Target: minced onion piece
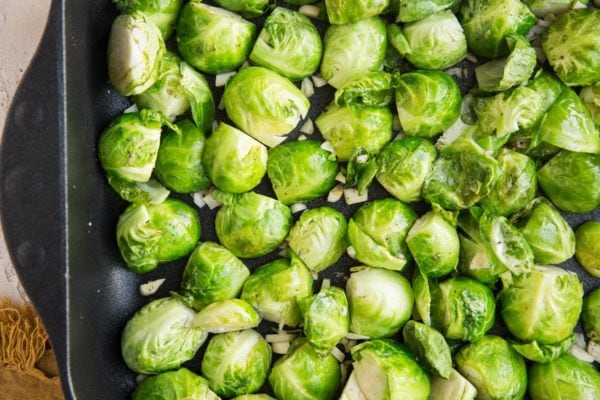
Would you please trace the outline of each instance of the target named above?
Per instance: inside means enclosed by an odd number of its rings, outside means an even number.
[[[444,71],[449,75],[459,78],[462,77],[462,68],[458,67],[452,67]]]
[[[336,346],[334,346],[331,351],[332,355],[341,363],[344,362],[345,358],[345,354]]]
[[[326,141],[322,143],[320,147],[324,150],[325,150],[331,153],[331,154],[335,155],[335,151],[330,142],[328,141]]]
[[[334,203],[338,201],[342,198],[344,191],[343,187],[340,183],[330,190],[328,196],[327,201],[331,203]]]
[[[250,62],[249,64],[248,60],[247,60],[241,65],[240,69],[242,69],[250,66]]]
[[[140,384],[141,383],[145,380],[146,380],[148,376],[144,374],[138,374],[135,379],[136,384]]]
[[[308,118],[300,128],[300,132],[301,132],[308,135],[312,135],[314,132],[314,124],[312,120],[313,119]]]
[[[591,355],[596,361],[600,363],[600,344],[597,343],[592,340],[589,340],[587,344],[587,353]]]
[[[572,355],[580,360],[584,362],[591,363],[595,361],[594,357],[587,352],[587,351],[580,347],[576,345],[573,345],[569,350],[571,354]]]
[[[303,141],[307,140],[307,137],[304,135],[300,135],[297,139],[297,141]]]
[[[226,72],[228,73],[217,74],[215,77],[215,86],[218,87],[224,87],[227,83],[229,79],[237,73],[236,71]]]
[[[290,207],[291,211],[293,214],[306,210],[307,208],[306,204],[302,203],[295,203]]]
[[[587,4],[581,3],[582,2],[577,2],[573,5],[572,9],[583,9],[587,8]]]
[[[291,342],[292,341],[297,338],[298,335],[294,334],[286,333],[278,333],[276,334],[269,334],[265,335],[265,341],[269,343]]]
[[[299,13],[304,15],[310,18],[318,18],[322,10],[318,7],[313,5],[302,5],[298,10]]]
[[[225,109],[224,96],[222,96],[219,102],[218,107],[219,110],[223,110]]]
[[[347,379],[348,375],[348,367],[345,362],[340,364],[340,381],[342,386],[344,385]]]
[[[199,208],[203,208],[206,204],[206,203],[203,198],[206,192],[204,191],[199,191],[201,192],[196,192],[191,194],[192,200],[195,205]]]
[[[324,290],[330,288],[331,284],[331,280],[327,278],[324,278],[321,286],[321,290]]]
[[[313,82],[315,87],[318,88],[322,87],[326,85],[327,85],[327,81],[325,80],[321,77],[317,75],[312,75],[311,78]]]
[[[465,57],[466,60],[472,63],[478,63],[478,60],[476,56],[471,53],[467,53]]]
[[[342,171],[339,171],[335,178],[337,182],[344,183],[346,183],[347,180],[346,177]]]
[[[310,272],[312,277],[314,280],[318,280],[318,272],[316,271],[312,271]]]
[[[140,112],[139,111],[138,105],[134,104],[132,105],[123,111],[123,114],[132,113]]]
[[[369,159],[369,155],[367,154],[362,154],[357,157],[356,158],[356,162],[359,164],[363,164],[367,163]]]
[[[313,81],[309,78],[305,78],[302,80],[301,87],[301,92],[308,98],[310,98],[315,93]]]
[[[359,194],[357,189],[355,188],[348,188],[344,189],[344,195],[345,203],[348,205],[356,204],[368,201],[368,192],[366,189],[364,194],[362,195]]]
[[[271,344],[272,349],[273,353],[283,355],[287,354],[288,351],[290,347],[290,343],[288,342],[277,342]]]
[[[212,130],[213,131],[214,131],[218,128],[219,124],[219,122],[215,120],[216,121],[213,121],[211,126]]]
[[[152,280],[154,281],[149,281],[145,284],[141,284],[139,288],[139,291],[142,296],[149,296],[155,294],[163,283],[164,283],[166,279],[162,278],[163,279]]]
[[[575,333],[575,336],[574,345],[583,349],[585,349],[586,345],[585,336],[581,333]]]
[[[214,198],[212,194],[212,191],[207,191],[207,193],[203,196],[203,200],[209,208],[210,209],[212,210],[222,205],[219,201]]]
[[[349,246],[347,249],[347,252],[348,256],[354,259],[356,258],[356,251],[353,246]]]
[[[370,337],[362,335],[357,334],[350,332],[345,337],[349,340],[369,340],[370,338]]]
[[[341,343],[344,347],[344,349],[346,353],[350,353],[353,347],[356,346],[357,342],[356,340],[352,340],[345,338],[341,340]]]

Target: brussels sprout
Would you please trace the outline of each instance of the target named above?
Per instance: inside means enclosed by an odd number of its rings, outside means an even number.
[[[583,327],[587,336],[593,341],[600,344],[600,288],[596,288],[588,293],[584,299],[581,318]]]
[[[189,193],[199,191],[210,187],[210,182],[202,165],[202,156],[206,139],[203,133],[189,120],[182,120],[177,125],[180,132],[169,130],[162,138],[157,157],[156,165],[154,171],[157,177],[165,186],[174,191],[180,193]]]
[[[164,121],[159,113],[148,110],[143,110],[139,113],[133,113],[123,114],[113,121],[103,132],[98,143],[98,156],[101,166],[108,174],[129,182],[147,182],[150,178],[155,165],[160,144],[161,128]]]
[[[257,327],[261,320],[260,316],[254,308],[244,300],[236,299],[230,299],[213,303],[205,307],[196,316],[193,325],[209,333],[221,333],[242,330]]]
[[[249,58],[256,65],[268,68],[291,80],[295,81],[311,75],[318,69],[323,51],[323,46],[321,38],[316,28],[309,18],[295,11],[277,6],[267,18],[250,54]]]
[[[542,35],[542,47],[550,64],[561,80],[569,86],[581,86],[590,85],[600,80],[600,43],[597,38],[600,33],[600,10],[589,8],[570,10],[560,16]]]
[[[169,38],[173,32],[179,12],[182,6],[183,0],[163,0],[159,1],[151,0],[112,0],[121,13],[134,14],[141,14],[146,20],[146,22],[153,24],[161,31],[162,36],[165,40]]]
[[[191,253],[199,240],[201,227],[197,212],[186,203],[176,199],[168,199],[160,204],[154,205],[130,205],[119,218],[116,233],[119,250],[129,270],[138,274],[152,271],[162,262],[174,261]]]
[[[395,51],[396,49],[396,54],[400,57],[404,57],[405,55],[410,53],[412,50],[409,43],[401,29],[398,25],[391,23],[387,25],[387,36],[388,42]],[[388,50],[390,48],[388,45]],[[384,63],[385,66],[385,60]]]
[[[454,369],[453,368],[450,377],[446,379],[440,377],[434,376],[432,380],[431,394],[429,400],[475,400],[477,395],[477,390],[470,382]]]
[[[275,193],[279,201],[288,205],[293,203],[313,200],[326,194],[336,183],[335,179],[339,169],[337,162],[330,159],[332,154],[321,148],[321,143],[313,140],[287,142],[274,148],[269,153],[267,168],[267,172]]]
[[[555,16],[559,15],[571,9],[572,7],[582,5],[588,4],[589,0],[578,0],[574,2],[573,0],[522,0],[530,9],[536,16],[541,17],[551,14]]]
[[[600,156],[595,154],[575,153],[567,151],[562,151],[538,170],[538,181],[541,188],[555,206],[564,211],[574,213],[585,213],[593,211],[600,206]]]
[[[160,31],[153,25],[149,23],[141,16],[122,14],[114,20],[109,38],[108,49],[108,73],[110,81],[120,95],[127,96],[140,94],[152,86],[157,81],[160,63],[165,50],[165,45],[161,37]]]
[[[458,370],[477,388],[477,399],[492,399],[515,400],[524,398],[527,388],[527,372],[525,363],[521,356],[513,350],[505,340],[497,336],[488,335],[473,343],[468,344],[459,351],[455,358]]]
[[[431,297],[430,282],[428,278],[420,272],[418,268],[414,270],[412,286],[415,299],[415,308],[416,312],[414,315],[416,320],[421,319],[427,326],[431,325]],[[431,285],[433,285],[432,281]]]
[[[238,15],[220,8],[209,6],[197,0],[193,0],[183,6],[178,22],[177,31],[177,40],[178,50],[186,62],[203,72],[214,74],[226,72],[234,69],[242,64],[250,52],[256,32],[256,26],[242,18]]]
[[[290,209],[275,199],[252,192],[240,194],[229,194],[221,192],[213,193],[224,205],[217,213],[215,223],[215,230],[220,242],[238,257],[247,258],[256,258],[267,254],[276,249],[286,238],[292,223],[292,217]]]
[[[326,289],[322,289],[318,294],[305,298],[299,300],[298,303],[303,316],[303,326],[304,332],[307,338],[317,351],[327,353],[342,339],[348,334],[349,328],[349,319],[348,302],[345,294],[342,289],[335,287],[331,287]]]
[[[458,263],[460,246],[459,239],[456,228],[446,221],[442,215],[434,211],[431,211],[421,217],[416,221],[407,235],[406,242],[411,253],[422,274],[432,278],[437,278],[448,274],[456,268]]]
[[[336,263],[346,250],[346,243],[347,223],[343,214],[338,211],[328,207],[322,207],[311,209],[303,212],[298,220],[291,229],[288,238],[288,243],[290,248],[304,263],[311,271],[318,272]]]
[[[559,264],[571,258],[575,253],[575,235],[572,229],[554,206],[547,199],[539,197],[533,200],[520,212],[511,219],[528,243],[533,251],[535,264],[548,265]]]
[[[267,170],[268,151],[265,146],[243,132],[221,121],[206,142],[202,158],[202,162],[207,175],[218,189],[232,193],[242,193],[251,190],[261,182]]]
[[[374,340],[362,343],[352,348],[352,354],[354,370],[342,394],[341,399],[355,400],[361,398],[353,395],[351,385],[355,386],[359,393],[364,393],[362,398],[368,399],[392,400],[397,399],[427,400],[430,392],[430,383],[429,378],[406,348],[392,339],[385,340]]]
[[[246,281],[242,291],[241,298],[251,304],[259,313],[266,320],[294,327],[298,325],[303,318],[297,301],[312,296],[313,280],[310,272],[294,255],[291,260],[283,259],[277,259],[256,269]]]
[[[565,339],[555,344],[540,344],[536,341],[524,343],[511,343],[511,347],[523,357],[533,362],[544,363],[551,362],[559,357],[570,349],[575,340],[575,335],[573,334]]]
[[[600,398],[600,374],[593,365],[582,361],[567,353],[556,360],[546,364],[540,364],[534,363],[529,370],[529,394],[533,400],[560,399],[595,399]]]
[[[450,349],[443,336],[436,330],[424,324],[410,320],[403,329],[403,337],[406,344],[416,356],[418,360],[436,375],[446,379],[450,378],[453,370]]]
[[[505,282],[504,288],[498,297],[501,303],[501,315],[510,332],[516,337],[523,341],[536,341],[540,344],[554,344],[567,338],[572,332],[579,318],[582,306],[583,288],[576,274],[558,267],[544,266],[535,266],[532,270],[518,276],[514,276],[509,282]]]
[[[348,299],[350,311],[350,331],[357,334],[366,336],[374,339],[390,337],[397,333],[411,317],[414,299],[413,293],[409,282],[400,273],[379,268],[364,268],[351,274],[346,285],[346,292]]]
[[[392,101],[392,75],[386,72],[380,71],[376,72],[369,72],[353,78],[347,82],[339,89],[335,93],[334,103],[339,106],[350,105],[363,105],[377,107],[385,107]]]
[[[475,280],[465,277],[455,277],[446,280],[441,283],[430,288],[431,292],[431,318],[432,326],[442,332],[446,338],[467,341],[476,341],[482,338],[489,329],[493,326],[495,318],[495,300],[492,291],[486,286]]]
[[[132,396],[132,400],[138,400],[161,399],[167,400],[188,399],[213,400],[219,400],[216,394],[210,390],[208,381],[185,368],[181,368],[175,371],[165,372],[158,375],[147,378],[137,386]]]
[[[352,23],[343,25],[333,25],[328,28],[324,38],[324,51],[320,71],[322,76],[329,84],[337,89],[341,88],[344,84],[353,78],[368,72],[377,71],[381,66],[385,56],[387,44],[386,24],[378,17],[372,17]]]
[[[209,381],[211,389],[221,396],[228,398],[239,395],[252,393],[258,390],[266,380],[271,362],[271,347],[258,332],[249,329],[244,331],[219,334],[211,338],[204,354],[201,367],[202,373]]]
[[[153,374],[179,368],[182,363],[192,359],[207,337],[207,333],[193,326],[195,313],[176,298],[167,297],[155,300],[140,309],[127,323],[122,333],[121,340],[121,348],[123,358],[128,367],[138,373]]]
[[[269,382],[276,396],[281,399],[292,400],[332,400],[337,392],[340,382],[340,368],[338,363],[331,353],[322,358],[305,338],[299,338],[293,342],[287,354],[278,360],[270,371]]]
[[[450,10],[438,12],[418,21],[409,23],[404,26],[403,31],[410,46],[411,52],[405,55],[409,62],[420,69],[441,70],[450,67],[463,59],[467,53],[467,44],[463,29],[456,17]]]
[[[358,209],[351,218],[348,225],[348,238],[356,253],[356,259],[366,265],[394,270],[402,270],[407,264],[409,253],[405,240],[409,230],[417,218],[416,213],[408,206],[397,200],[388,198],[370,201]]]
[[[440,71],[417,71],[404,74],[400,77],[396,94],[396,103],[399,119],[404,132],[408,135],[430,138],[449,128],[459,117],[462,99],[459,86],[448,74]]]
[[[600,277],[600,222],[596,221],[590,221],[581,225],[577,230],[575,234],[576,238],[575,256],[582,267],[591,275],[595,277]]]
[[[393,119],[391,111],[386,107],[358,107],[346,106],[340,107],[332,103],[315,121],[317,127],[325,139],[330,142],[339,161],[348,161],[354,149],[360,147],[373,154],[378,153],[384,145],[392,139],[392,131]]]
[[[483,239],[488,245],[496,261],[507,270],[516,275],[532,269],[534,262],[534,256],[533,252],[525,239],[521,234],[505,217],[484,213],[479,221],[479,226]]]
[[[151,179],[147,182],[130,182],[116,177],[111,174],[106,175],[109,184],[123,199],[131,203],[138,204],[150,204],[154,205],[162,203],[170,195],[170,191],[163,187],[159,182],[154,179]]]
[[[228,81],[223,97],[225,108],[228,116],[242,130],[269,147],[274,147],[282,142],[286,137],[307,114],[310,104],[305,95],[290,81],[274,72],[262,67],[248,67],[242,69]]]
[[[233,400],[277,400],[272,397],[268,395],[264,394],[248,394],[250,395],[246,395],[238,396],[232,399]]]
[[[580,98],[583,103],[588,109],[593,120],[596,126],[600,126],[600,83],[596,83],[595,85],[591,86],[587,86],[583,88],[580,92]]]
[[[411,22],[423,19],[437,12],[445,10],[450,8],[457,4],[459,0],[431,0],[427,1],[413,0],[399,0],[399,12],[396,20],[400,22]]]
[[[359,0],[325,0],[325,5],[329,21],[332,24],[341,25],[356,22],[371,17],[379,15],[387,9],[390,3],[390,0],[375,0],[367,2]]]
[[[267,11],[269,4],[269,0],[215,0],[215,3],[221,7],[239,14],[245,18],[256,18],[262,15]]]
[[[469,48],[479,55],[490,58],[494,58],[507,55],[510,51],[506,38],[513,34],[525,36],[538,20],[520,0],[468,0],[462,2],[460,11],[461,21]]]
[[[248,269],[235,255],[225,248],[213,242],[204,242],[199,245],[190,256],[184,271],[181,286],[180,296],[185,303],[196,310],[200,310],[212,303],[234,298],[239,294],[244,283],[250,274]]]

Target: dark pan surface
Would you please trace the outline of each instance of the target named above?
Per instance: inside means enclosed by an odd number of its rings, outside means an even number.
[[[118,216],[127,205],[107,185],[96,158],[96,142],[104,127],[130,104],[111,88],[106,73],[106,47],[111,24],[117,13],[109,0],[56,0],[53,5],[47,33],[32,66],[15,98],[7,123],[0,158],[0,202],[3,226],[12,257],[20,277],[32,300],[40,312],[56,349],[68,399],[128,399],[134,387],[136,374],[127,369],[121,358],[119,341],[121,329],[134,312],[150,300],[137,294],[139,285],[149,280],[166,277],[166,282],[152,298],[162,297],[177,289],[185,260],[165,265],[144,276],[137,276],[126,270],[116,247],[114,233]],[[331,278],[334,285],[344,287],[344,275],[356,262],[345,256],[337,265],[320,274],[316,287],[324,277]],[[311,101],[310,118],[314,119],[333,96],[333,89],[320,88]],[[204,208],[199,211],[202,225],[202,241],[214,240],[214,212]],[[587,291],[600,285],[600,280],[591,278],[571,259],[561,266],[579,273]],[[600,219],[600,211],[587,215],[567,215],[567,219],[575,228],[586,220]],[[273,254],[259,259],[245,261],[251,269],[277,257]],[[349,216],[361,205],[347,206],[341,201],[333,205]],[[385,191],[376,183],[370,188],[370,199],[386,196]],[[472,73],[460,83],[464,93],[473,85]],[[256,191],[273,196],[269,183],[264,181]],[[188,364],[199,372],[200,355]],[[308,203],[309,207],[331,204],[322,200]],[[216,104],[220,100],[222,88],[214,91]],[[414,207],[421,213],[425,208],[419,204]],[[473,67],[467,61],[459,66]],[[222,111],[218,119],[227,120]],[[325,24],[319,24],[320,31],[324,32]],[[214,78],[207,77],[210,84],[214,84]],[[181,197],[192,203],[189,195]],[[502,332],[502,327],[496,327],[496,332]],[[273,328],[269,324],[263,332]]]

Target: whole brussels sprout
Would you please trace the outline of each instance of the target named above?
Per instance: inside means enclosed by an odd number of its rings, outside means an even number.
[[[527,372],[525,363],[521,356],[513,350],[505,340],[498,336],[488,335],[473,343],[468,344],[459,351],[455,358],[458,369],[477,389],[477,399],[496,399],[515,400],[524,398],[527,388]]]
[[[190,398],[206,400],[219,400],[216,394],[210,390],[208,381],[202,377],[195,374],[186,368],[181,368],[175,371],[164,372],[158,375],[147,378],[137,386],[132,396],[132,400],[165,399],[173,400],[178,399]]]
[[[571,258],[575,253],[575,235],[572,229],[558,211],[547,199],[541,197],[533,200],[519,213],[514,216],[511,220],[519,230],[530,246],[534,254],[534,259],[535,263],[543,265],[550,265],[559,264]]]
[[[286,206],[275,199],[252,192],[240,194],[229,194],[221,192],[213,193],[224,205],[217,213],[215,223],[215,230],[220,242],[238,257],[247,258],[255,258],[268,254],[282,244],[289,232],[292,222],[291,210]]]
[[[192,359],[207,337],[207,333],[193,325],[195,315],[194,311],[188,308],[176,298],[168,297],[152,301],[138,311],[127,323],[121,335],[121,349],[123,358],[128,367],[138,373],[153,374],[179,368],[182,363]]]
[[[479,55],[490,58],[495,58],[509,53],[509,48],[506,38],[514,34],[525,36],[538,20],[520,0],[468,0],[462,2],[460,11],[461,21],[469,48]]]
[[[141,15],[122,14],[115,19],[112,26],[108,44],[108,75],[110,81],[120,95],[127,96],[139,94],[145,91],[155,83],[158,77],[160,63],[165,50],[165,45],[162,39],[160,31],[152,24],[147,22]]]
[[[250,304],[243,300],[237,299],[229,299],[210,304],[204,308],[196,315],[194,323],[195,326],[209,333],[221,333],[244,330],[257,327],[261,321],[261,317],[258,313]]]
[[[246,18],[256,18],[262,15],[267,11],[269,4],[269,0],[216,0],[215,3],[221,7],[234,12]]]
[[[399,120],[404,132],[408,135],[429,138],[433,137],[450,127],[459,117],[462,99],[459,86],[449,75],[441,71],[415,71],[401,75],[395,95]]]
[[[310,297],[299,299],[298,303],[303,316],[303,331],[307,338],[317,351],[327,353],[348,334],[349,328],[349,318],[348,301],[343,290],[336,287],[331,287],[326,289],[322,289],[319,293]]]
[[[403,32],[409,44],[411,52],[406,55],[407,60],[419,69],[439,70],[447,68],[455,64],[464,58],[467,53],[467,43],[463,29],[455,15],[450,10],[437,12],[418,21],[409,23],[404,26]]]
[[[600,43],[597,38],[600,33],[600,10],[592,8],[585,8],[568,11],[562,15],[546,29],[542,36],[542,47],[550,64],[560,79],[569,86],[581,86],[590,85],[600,80]]]
[[[593,399],[600,398],[600,374],[593,365],[582,361],[567,353],[556,360],[549,363],[543,364],[534,363],[529,370],[529,394],[533,400],[560,399]]]
[[[287,205],[295,203],[313,200],[326,194],[335,184],[339,167],[336,161],[331,159],[331,153],[321,148],[321,143],[313,140],[295,141],[282,144],[270,150],[267,165],[267,172],[275,193],[279,201]]]
[[[329,84],[337,89],[341,88],[345,83],[357,76],[365,73],[379,70],[383,62],[387,46],[387,38],[386,25],[380,17],[372,17],[352,23],[341,25],[333,25],[328,28],[324,38],[324,51],[320,71],[322,76]]]
[[[221,396],[229,398],[238,395],[252,393],[260,389],[266,380],[271,363],[271,347],[258,332],[250,329],[242,331],[214,335],[209,342],[203,357],[201,369],[203,375],[208,379],[211,389]]]
[[[439,284],[431,287],[431,320],[432,326],[442,332],[446,338],[467,341],[476,341],[482,338],[489,329],[493,326],[495,318],[495,301],[493,293],[488,287],[477,281],[466,277],[455,277],[446,280]]]
[[[458,3],[458,0],[431,0],[427,1],[413,0],[399,0],[399,12],[396,20],[400,22],[414,22],[425,18],[434,13],[448,9],[449,9]]]
[[[195,192],[206,189],[211,185],[202,163],[202,157],[205,146],[206,138],[204,134],[189,120],[183,120],[176,124],[180,132],[169,130],[163,135],[158,152],[156,164],[154,171],[157,177],[165,186],[174,191],[180,193],[188,193]]]
[[[392,101],[392,93],[393,79],[391,74],[383,71],[377,71],[375,72],[369,72],[355,77],[348,81],[339,89],[335,93],[334,103],[339,106],[349,105],[354,106],[363,105],[377,107],[385,107]]]
[[[403,328],[403,334],[404,342],[416,356],[418,360],[428,368],[433,374],[446,379],[450,378],[452,371],[452,360],[449,346],[442,335],[436,330],[425,324],[413,321],[409,321]]]
[[[233,70],[242,64],[250,52],[256,32],[256,26],[236,14],[220,8],[207,5],[197,0],[193,0],[183,6],[179,17],[177,29],[177,45],[180,53],[186,62],[203,72],[217,74]]]
[[[338,211],[328,207],[322,207],[311,209],[303,212],[298,220],[291,229],[287,240],[290,248],[303,262],[311,271],[319,272],[336,263],[346,250],[346,243],[347,223],[343,214]]]
[[[453,368],[450,377],[447,379],[435,376],[432,379],[431,394],[429,400],[475,400],[477,395],[477,390],[470,382],[454,369]]]
[[[517,342],[511,342],[511,347],[523,357],[531,361],[539,363],[545,363],[553,361],[568,351],[572,346],[575,340],[575,335],[573,334],[565,339],[554,344],[541,344],[536,341],[523,343]]]
[[[350,311],[350,331],[374,339],[390,337],[397,333],[411,317],[413,307],[414,297],[410,284],[405,277],[396,272],[378,268],[364,268],[351,274],[346,285],[346,290]]]
[[[583,327],[587,336],[593,341],[600,344],[600,288],[596,288],[588,293],[584,298],[581,318]]]
[[[392,141],[382,149],[377,158],[377,162],[378,168],[376,177],[380,184],[391,194],[399,200],[406,202],[414,202],[421,199],[421,194],[425,179],[430,171],[437,156],[437,152],[434,146],[427,140],[419,138],[412,138],[410,137]]]
[[[269,321],[295,327],[302,321],[302,317],[298,302],[302,299],[310,297],[313,291],[313,279],[308,269],[296,258],[292,256],[292,260],[282,259],[277,259],[256,269],[246,281],[243,287],[241,298],[251,304],[259,313],[261,317]]]
[[[356,253],[355,258],[366,265],[394,270],[402,270],[406,265],[410,256],[405,240],[411,227],[417,219],[416,213],[408,206],[397,200],[386,198],[369,202],[359,208],[353,215],[348,224],[348,238]]]
[[[499,296],[502,317],[509,331],[516,337],[523,341],[535,341],[541,344],[552,344],[564,340],[572,333],[579,318],[582,306],[583,288],[576,274],[558,267],[546,266],[536,266],[531,270],[504,282],[504,288]]]
[[[282,142],[286,137],[307,114],[310,104],[305,95],[289,80],[270,70],[260,67],[248,67],[242,69],[228,81],[223,96],[224,105],[228,116],[239,128],[271,148]]]
[[[268,68],[293,81],[299,80],[316,72],[319,67],[323,50],[323,44],[318,31],[310,19],[298,12],[277,6],[267,18],[250,54],[249,58],[256,65]]]
[[[579,95],[582,102],[587,107],[596,126],[600,126],[600,83],[596,83],[595,85],[583,87]]]
[[[371,17],[379,15],[387,9],[390,3],[390,0],[375,0],[367,2],[364,2],[360,0],[325,0],[325,6],[327,13],[329,22],[332,24],[340,25],[354,22]]]
[[[555,206],[564,211],[574,213],[585,213],[593,211],[600,206],[600,155],[561,151],[543,166],[538,172],[538,181],[541,188]]]
[[[596,221],[590,221],[583,224],[576,230],[575,235],[576,239],[575,256],[582,267],[591,275],[595,277],[600,277],[600,222]]]
[[[248,269],[235,255],[225,248],[213,242],[204,242],[199,245],[190,256],[184,271],[181,285],[180,296],[185,303],[196,310],[200,310],[212,303],[237,297],[250,273]]]
[[[267,170],[268,151],[265,146],[243,132],[221,121],[206,142],[202,158],[202,164],[208,176],[218,189],[231,193],[243,193],[253,189],[261,182]]]
[[[332,104],[316,118],[315,124],[325,139],[330,142],[339,161],[349,161],[354,150],[358,148],[362,148],[372,154],[378,153],[384,145],[392,139],[393,116],[388,107],[350,106],[339,106]]]
[[[179,12],[182,6],[183,0],[163,0],[159,1],[151,0],[111,0],[115,4],[117,8],[121,13],[134,14],[140,14],[150,23],[156,26],[161,32],[162,36],[165,40],[170,37],[174,30]]]
[[[445,220],[441,214],[434,211],[431,211],[418,219],[414,224],[408,233],[406,240],[409,249],[420,271],[429,278],[437,278],[446,275],[455,270],[458,264],[460,247],[459,238],[455,227]]]
[[[116,233],[119,250],[129,270],[139,274],[154,270],[159,263],[173,261],[190,254],[199,240],[201,228],[199,219],[195,210],[186,203],[176,199],[168,199],[160,204],[154,205],[130,205],[119,218]]]
[[[170,195],[170,191],[164,187],[155,179],[151,179],[146,182],[130,182],[116,177],[111,174],[106,174],[109,185],[125,200],[134,204],[150,204],[154,205],[162,203]]]
[[[290,400],[330,400],[335,398],[340,382],[340,367],[335,357],[331,354],[321,357],[307,340],[300,337],[293,342],[287,354],[275,362],[269,375],[269,382],[275,394],[278,398]]]

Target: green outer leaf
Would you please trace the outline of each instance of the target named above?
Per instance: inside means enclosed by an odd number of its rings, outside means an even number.
[[[575,340],[575,334],[573,334],[556,344],[544,345],[535,341],[526,343],[522,343],[515,341],[511,341],[511,347],[525,358],[531,361],[539,363],[545,363],[553,361],[565,353],[568,352]]]
[[[180,62],[180,68],[182,76],[181,81],[182,86],[188,98],[191,108],[192,117],[197,127],[204,132],[208,132],[215,117],[215,106],[212,93],[205,78],[188,64],[184,62]]]
[[[409,321],[404,327],[402,332],[405,344],[412,350],[418,360],[426,366],[431,371],[435,374],[443,378],[449,378],[452,372],[452,360],[449,346],[440,332],[424,324],[413,321]]]
[[[335,93],[334,103],[339,106],[349,105],[381,107],[387,106],[392,100],[392,78],[391,74],[381,71],[371,72],[360,75],[348,81],[339,89]]]

